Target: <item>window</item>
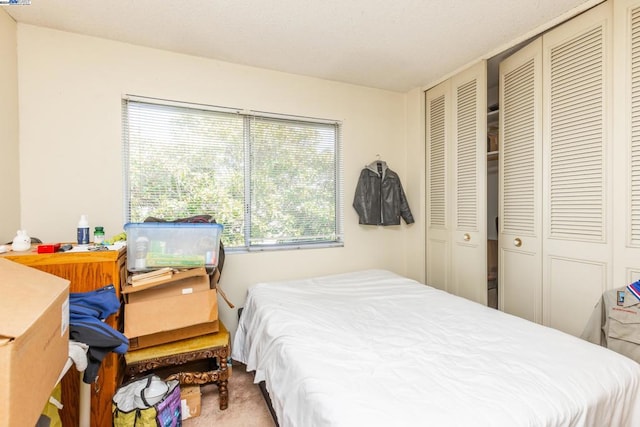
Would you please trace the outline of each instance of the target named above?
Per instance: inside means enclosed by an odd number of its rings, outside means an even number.
[[[208,213],[225,226],[222,238],[225,248],[250,250],[271,248],[314,247],[321,245],[342,245],[342,216],[341,123],[333,121],[264,113],[128,96],[123,99],[124,180],[125,184],[125,216],[127,222],[141,222],[149,216],[172,219]]]

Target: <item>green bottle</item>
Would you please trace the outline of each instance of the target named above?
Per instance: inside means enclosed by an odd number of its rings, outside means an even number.
[[[99,245],[103,244],[105,236],[104,230],[102,226],[96,226],[94,232],[94,244]]]

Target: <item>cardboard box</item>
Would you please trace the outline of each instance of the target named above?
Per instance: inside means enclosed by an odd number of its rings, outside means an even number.
[[[190,326],[183,328],[136,337],[130,338],[129,341],[129,350],[131,351],[176,341],[195,337],[212,333],[217,333],[219,330],[219,320]]]
[[[218,317],[217,294],[216,290],[208,290],[203,292],[199,292],[163,298],[157,298],[124,304],[125,316],[125,335],[129,338],[137,337],[169,331],[203,323],[215,321]]]
[[[201,411],[201,391],[199,385],[182,385],[181,388],[181,402],[182,420],[196,417],[200,415]]]
[[[0,258],[0,337],[0,426],[31,426],[35,425],[56,384],[68,358],[69,310],[69,281],[33,268]]]
[[[210,289],[210,276],[206,274],[206,270],[202,268],[195,271],[186,271],[175,275],[176,280],[165,281],[141,286],[126,285],[122,291],[125,296],[124,313],[124,334],[130,339],[130,349],[137,349],[218,331],[218,316],[217,293],[215,289]]]
[[[210,278],[207,274],[205,268],[196,268],[173,273],[167,278],[136,285],[134,281],[125,285],[121,291],[124,296],[125,303],[132,303],[189,294],[192,293],[206,291],[210,289]]]

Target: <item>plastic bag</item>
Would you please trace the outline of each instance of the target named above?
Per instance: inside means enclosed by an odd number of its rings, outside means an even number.
[[[180,391],[179,380],[164,381],[154,373],[142,378],[132,381],[120,387],[114,395],[112,402],[113,427],[178,427],[182,425]]]

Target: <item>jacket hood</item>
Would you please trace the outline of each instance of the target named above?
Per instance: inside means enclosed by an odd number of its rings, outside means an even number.
[[[379,165],[382,171],[381,177],[384,178],[385,175],[388,168],[387,163],[384,161],[379,160],[371,163],[366,166],[366,170],[367,169],[379,175],[380,177],[380,173],[378,169],[378,165]]]

